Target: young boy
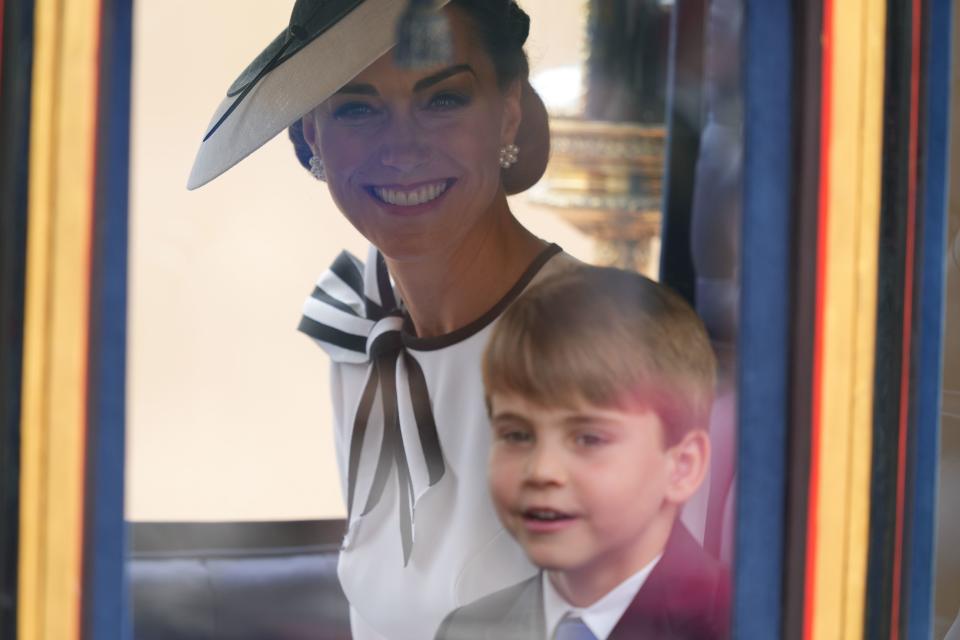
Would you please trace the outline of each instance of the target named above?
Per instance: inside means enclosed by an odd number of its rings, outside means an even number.
[[[715,358],[701,322],[686,303],[662,286],[639,275],[614,269],[584,268],[546,279],[519,298],[498,322],[484,357],[483,370],[493,434],[488,481],[499,518],[542,574],[451,612],[439,629],[438,640],[492,639],[711,639],[728,637],[729,584],[727,572],[703,550],[677,518],[682,506],[702,484],[708,465],[710,444],[706,430],[715,380]]]

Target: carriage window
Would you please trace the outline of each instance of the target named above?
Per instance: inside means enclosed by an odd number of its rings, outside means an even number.
[[[236,24],[217,55],[196,55],[208,35],[204,25],[222,20],[221,7],[207,3],[187,22],[173,5],[142,6],[136,14],[131,204],[129,440],[127,514],[132,521],[306,520],[344,517],[333,449],[325,356],[294,330],[303,293],[341,248],[363,257],[366,243],[338,211],[326,191],[297,166],[287,136],[280,136],[206,187],[189,193],[183,186],[211,107],[221,99],[223,79],[235,76],[238,63],[263,44],[263,24],[285,24],[288,7],[258,3],[229,12]],[[666,186],[667,75],[672,2],[613,3],[562,4],[526,0],[533,30],[527,44],[533,81],[552,115],[553,156],[545,177],[533,190],[512,198],[512,206],[525,226],[586,262],[631,268],[656,278],[660,265],[664,202],[678,211],[693,206],[693,232],[683,232],[677,253],[692,266],[690,272],[664,279],[696,301],[720,354],[728,383],[736,332],[736,233],[739,211],[739,94],[735,68],[708,61],[702,78],[693,71],[705,62],[694,19],[679,25],[679,38],[701,48],[678,62],[681,83],[673,116],[687,130],[705,129],[702,162]],[[707,37],[735,57],[737,21],[712,24]],[[184,91],[173,94],[162,89],[175,72]],[[169,50],[170,33],[185,45]]]
[[[131,186],[128,442],[126,516],[132,522],[134,626],[145,622],[159,601],[150,595],[174,577],[152,562],[241,549],[252,557],[304,550],[335,556],[346,512],[334,444],[327,356],[296,330],[302,302],[317,277],[343,249],[365,258],[367,242],[339,212],[327,190],[298,165],[288,136],[282,134],[203,188],[188,193],[185,182],[212,108],[220,102],[225,85],[263,47],[265,34],[286,26],[290,3],[224,1],[193,4],[187,21],[180,3],[143,3],[136,11]],[[710,422],[713,457],[709,478],[683,511],[683,522],[713,556],[730,563],[733,550],[736,420],[734,377],[737,330],[742,117],[739,69],[740,0],[718,0],[715,17],[689,2],[682,16],[673,0],[632,2],[521,0],[532,21],[528,45],[532,82],[551,115],[552,158],[543,178],[532,189],[510,198],[511,209],[524,226],[584,262],[639,271],[678,290],[702,317],[720,364],[718,392]],[[210,48],[211,24],[230,25],[216,32],[217,46]],[[673,149],[667,132],[670,125],[681,131]],[[331,615],[345,616],[339,603]]]

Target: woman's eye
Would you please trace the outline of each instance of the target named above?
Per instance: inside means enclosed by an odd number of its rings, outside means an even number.
[[[376,115],[377,110],[369,104],[361,102],[349,102],[338,107],[333,111],[334,118],[341,120],[358,120],[367,118]]]
[[[470,101],[467,97],[457,93],[451,92],[442,92],[432,96],[428,104],[428,108],[432,110],[443,111],[456,109],[466,105]]]

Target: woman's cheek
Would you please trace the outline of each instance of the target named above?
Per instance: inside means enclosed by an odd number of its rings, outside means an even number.
[[[376,139],[371,132],[365,131],[360,127],[347,127],[332,120],[320,125],[320,146],[328,171],[340,172],[349,171],[365,162],[374,151],[371,141]]]

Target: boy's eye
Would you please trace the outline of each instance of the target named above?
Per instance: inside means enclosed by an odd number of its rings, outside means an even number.
[[[578,445],[593,447],[601,445],[605,443],[606,439],[598,434],[588,433],[581,433],[576,436],[575,440]]]
[[[505,429],[498,432],[498,438],[505,442],[513,444],[520,444],[528,442],[532,440],[532,436],[529,432],[517,429]]]
[[[333,113],[334,118],[340,120],[360,120],[374,116],[378,113],[376,109],[368,103],[362,102],[348,102],[336,108]]]
[[[435,94],[431,97],[428,103],[427,107],[432,110],[439,111],[446,111],[459,108],[468,104],[469,100],[466,96],[454,92],[446,91]]]

